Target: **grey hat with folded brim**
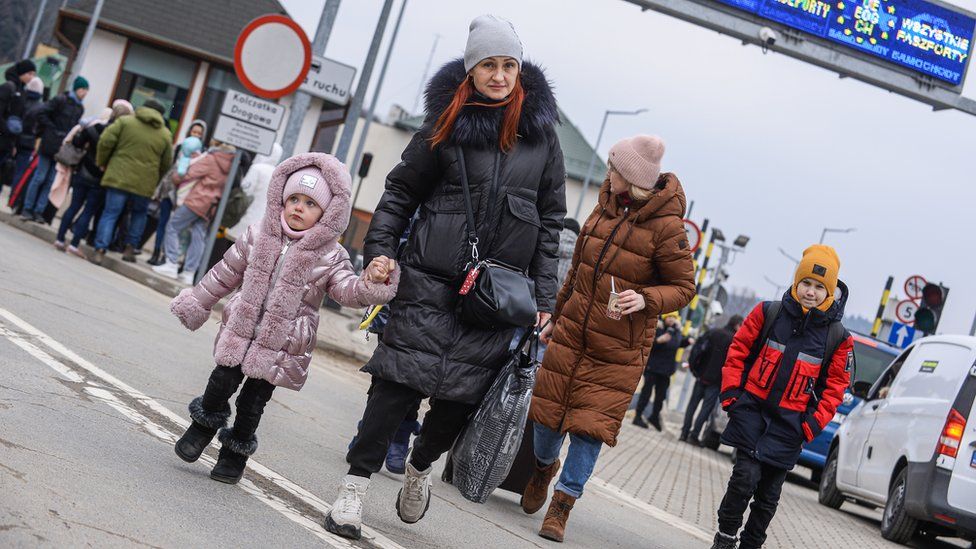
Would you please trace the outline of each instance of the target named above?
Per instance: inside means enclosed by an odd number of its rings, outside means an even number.
[[[483,15],[474,19],[471,23],[464,55],[464,68],[467,73],[481,61],[489,57],[502,56],[515,58],[521,67],[523,54],[523,46],[512,24],[507,20],[491,15]]]

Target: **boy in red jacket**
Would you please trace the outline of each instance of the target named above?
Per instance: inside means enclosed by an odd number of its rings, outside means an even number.
[[[838,280],[840,263],[834,248],[818,244],[806,249],[794,277],[794,284],[780,302],[761,302],[748,316],[734,337],[723,369],[721,403],[731,418],[721,440],[738,450],[736,462],[724,497],[718,511],[719,532],[715,536],[713,549],[735,549],[746,506],[752,501],[749,519],[742,532],[740,549],[760,548],[766,539],[766,530],[775,512],[787,472],[795,466],[803,444],[814,439],[833,417],[848,385],[853,357],[853,340],[840,323],[848,293],[846,285]]]

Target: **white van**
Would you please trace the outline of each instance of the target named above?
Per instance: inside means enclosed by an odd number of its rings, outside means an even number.
[[[855,384],[854,394],[864,399],[846,418],[832,441],[820,487],[820,503],[838,509],[846,499],[885,507],[881,528],[884,538],[904,544],[919,530],[935,536],[953,535],[970,540],[976,539],[976,406],[976,337],[948,336],[927,337],[916,342],[895,359],[872,387],[862,383]]]

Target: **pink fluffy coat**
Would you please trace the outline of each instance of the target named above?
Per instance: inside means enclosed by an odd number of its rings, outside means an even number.
[[[269,187],[267,209],[261,222],[251,226],[225,255],[196,286],[184,290],[171,302],[170,309],[188,329],[194,330],[206,323],[213,305],[240,286],[240,291],[226,304],[214,348],[214,359],[219,366],[240,366],[247,376],[266,380],[277,386],[298,390],[303,386],[315,344],[321,303],[326,294],[343,306],[356,307],[386,303],[395,295],[399,274],[399,267],[388,284],[375,284],[354,272],[347,253],[336,240],[346,228],[351,214],[350,191],[351,184],[348,168],[332,156],[320,153],[305,153],[284,160],[274,171]],[[292,242],[283,258],[279,258],[288,239],[283,233],[280,220],[283,187],[289,174],[308,166],[316,166],[321,170],[333,196],[320,221],[300,239]],[[284,261],[279,276],[272,287],[277,261]]]

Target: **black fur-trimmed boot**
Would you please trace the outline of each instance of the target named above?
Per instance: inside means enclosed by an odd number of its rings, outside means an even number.
[[[206,412],[202,406],[202,397],[197,397],[189,404],[189,410],[192,421],[190,426],[175,445],[175,453],[183,460],[190,463],[196,462],[213,439],[219,429],[225,427],[231,412],[228,404],[224,410],[213,412]]]
[[[234,438],[233,430],[225,428],[220,430],[218,437],[222,445],[218,455],[218,459],[210,475],[210,479],[229,484],[236,484],[243,476],[244,470],[249,456],[257,450],[257,439],[253,434],[249,440],[241,440]]]

